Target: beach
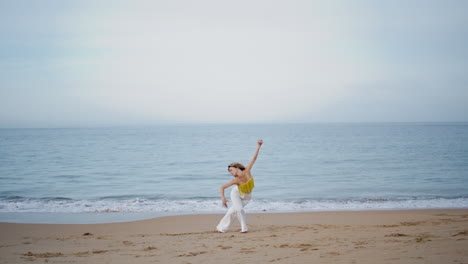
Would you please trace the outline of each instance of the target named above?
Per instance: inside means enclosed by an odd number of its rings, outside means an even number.
[[[32,224],[0,223],[0,263],[258,263],[468,263],[468,209],[436,209],[427,210],[354,211],[258,214],[248,214],[249,232],[244,234],[239,232],[238,223],[228,233],[215,233],[214,228],[223,215],[217,214],[172,216],[132,222],[99,224]]]

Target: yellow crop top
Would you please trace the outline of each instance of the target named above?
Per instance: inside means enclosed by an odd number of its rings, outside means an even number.
[[[252,176],[246,183],[239,185],[238,184],[238,189],[241,196],[251,193],[255,186],[254,183],[254,179]]]

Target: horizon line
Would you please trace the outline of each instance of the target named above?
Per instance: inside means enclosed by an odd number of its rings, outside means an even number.
[[[347,124],[351,125],[364,124],[416,124],[461,124],[468,123],[468,121],[315,121],[301,122],[231,122],[227,123],[215,122],[156,122],[151,124],[147,123],[137,124],[123,124],[81,125],[74,125],[64,126],[60,125],[40,126],[0,126],[0,129],[76,129],[99,128],[138,128],[147,127],[170,126],[215,126],[220,125],[224,126],[237,125],[334,125]]]

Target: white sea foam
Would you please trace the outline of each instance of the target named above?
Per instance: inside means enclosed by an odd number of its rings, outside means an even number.
[[[89,213],[93,212],[102,213],[110,212],[151,213],[180,214],[178,213],[202,213],[221,212],[225,210],[218,199],[198,199],[176,200],[152,200],[135,198],[137,199],[119,200],[62,200],[26,199],[0,200],[0,213]],[[254,212],[293,212],[316,211],[355,210],[382,210],[405,209],[425,209],[448,208],[468,208],[468,198],[428,198],[420,199],[370,199],[348,200],[306,200],[284,201],[252,200],[246,208],[247,211]]]

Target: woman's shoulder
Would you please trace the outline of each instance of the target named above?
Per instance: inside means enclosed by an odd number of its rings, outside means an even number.
[[[231,182],[238,185],[242,182],[241,181],[240,179],[236,177],[237,178],[232,179],[232,181]]]

